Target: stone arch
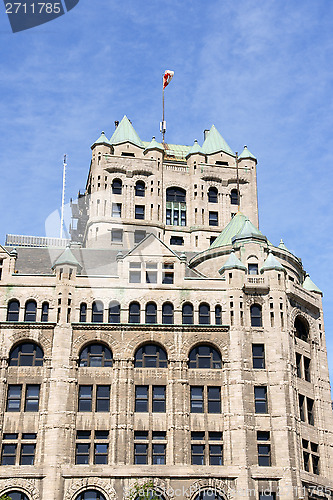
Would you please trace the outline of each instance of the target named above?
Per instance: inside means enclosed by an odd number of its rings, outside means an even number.
[[[314,319],[309,315],[306,314],[303,310],[299,309],[295,306],[291,311],[289,315],[290,320],[291,324],[291,330],[294,336],[295,332],[295,328],[294,326],[296,318],[298,317],[308,325],[309,329],[309,341],[314,340],[318,340],[318,336],[316,328],[316,323]]]
[[[40,495],[38,490],[34,484],[30,481],[25,479],[17,478],[13,478],[11,479],[7,479],[3,481],[0,481],[0,495],[2,495],[15,490],[21,491],[27,495],[30,500],[40,500]]]
[[[75,500],[76,496],[88,489],[95,489],[101,493],[105,496],[107,500],[117,500],[117,495],[115,490],[109,482],[99,478],[89,477],[74,482],[70,485],[66,492],[64,496],[64,500]]]
[[[132,493],[135,486],[143,486],[152,481],[153,484],[152,487],[162,494],[165,500],[170,500],[175,498],[174,489],[170,487],[170,482],[171,481],[155,477],[154,479],[148,478],[130,479],[128,486],[129,494],[125,497],[132,500]]]
[[[41,347],[43,351],[44,357],[51,357],[52,351],[52,333],[49,337],[35,330],[26,331],[18,332],[10,336],[8,340],[6,351],[6,357],[9,357],[9,354],[12,349],[19,344],[25,342],[31,342],[35,343]]]
[[[222,480],[214,478],[205,478],[194,482],[185,492],[185,498],[190,500],[194,500],[198,493],[208,489],[211,490],[216,491],[216,493],[220,495],[223,499],[227,500],[231,498],[231,489],[228,484],[228,483]]]
[[[113,357],[115,354],[115,352],[119,352],[119,347],[120,349],[119,343],[113,336],[106,332],[102,331],[91,331],[91,334],[89,335],[86,333],[79,336],[73,341],[72,354],[73,359],[79,359],[79,354],[84,347],[91,343],[97,343],[99,342],[104,344],[112,351]]]

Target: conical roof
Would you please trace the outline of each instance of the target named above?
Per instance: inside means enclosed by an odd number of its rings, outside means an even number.
[[[211,245],[210,248],[216,248],[221,247],[227,245],[231,245],[232,241],[231,240],[234,236],[240,232],[244,225],[247,218],[245,215],[240,212],[238,212],[231,220]]]
[[[81,268],[83,267],[81,265],[73,254],[69,247],[67,247],[64,251],[58,258],[55,262],[52,267],[53,268],[60,265],[72,265]]]
[[[317,292],[318,293],[322,294],[322,292],[314,283],[311,279],[309,275],[308,273],[303,283],[303,288],[309,291]]]
[[[187,159],[190,155],[195,154],[200,154],[204,155],[204,154],[201,147],[200,146],[197,140],[195,140],[193,145],[187,154],[186,157]]]
[[[232,156],[235,156],[235,153],[231,149],[227,143],[213,124],[210,130],[207,135],[202,147],[202,152],[209,155],[215,153],[222,151]]]
[[[145,147],[142,142],[134,128],[129,120],[126,115],[125,115],[117,127],[110,140],[111,145],[115,145],[120,144],[128,142],[132,143],[132,144],[144,149]]]
[[[100,144],[104,144],[111,145],[110,141],[107,138],[104,132],[105,131],[102,131],[100,137],[92,144],[91,148],[96,145]]]
[[[154,150],[154,149],[158,150],[162,152],[164,152],[164,148],[163,148],[162,144],[158,143],[153,135],[152,140],[147,147],[146,146],[145,152],[150,150]]]
[[[224,265],[219,269],[219,273],[222,274],[225,270],[230,269],[236,269],[247,270],[247,268],[236,256],[234,252],[234,250],[233,249],[229,257]]]
[[[273,252],[269,252],[269,254],[260,270],[261,273],[267,270],[274,270],[283,271],[285,270],[283,266],[275,257],[272,253]]]
[[[238,158],[241,159],[246,159],[250,158],[255,160],[256,161],[257,161],[256,157],[249,151],[246,145],[245,145],[243,150],[241,154],[240,154]]]
[[[291,253],[287,247],[285,245],[282,239],[281,237],[280,242],[278,246],[278,248],[280,248],[289,252],[290,253]]]
[[[267,238],[254,226],[250,220],[246,217],[246,219],[243,226],[239,232],[232,238],[232,243],[237,240],[241,239],[254,238],[258,238],[267,240]]]

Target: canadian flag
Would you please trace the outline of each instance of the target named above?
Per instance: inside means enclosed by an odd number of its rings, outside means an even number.
[[[170,82],[174,75],[174,71],[168,70],[166,70],[163,77],[163,91]]]

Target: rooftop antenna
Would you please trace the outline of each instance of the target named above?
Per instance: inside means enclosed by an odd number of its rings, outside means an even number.
[[[237,194],[238,208],[238,212],[240,212],[240,200],[239,183],[239,176],[238,159],[238,152],[234,153],[236,154],[235,160],[236,162],[236,166],[237,184]]]
[[[160,131],[162,134],[162,143],[164,147],[165,141],[166,124],[165,117],[165,106],[164,93],[165,89],[170,82],[174,75],[174,71],[168,70],[166,70],[163,77],[162,101],[162,105],[163,109],[162,114],[162,120],[160,123]]]
[[[65,189],[66,174],[67,160],[67,156],[65,153],[63,163],[63,176],[62,195],[61,214],[60,233],[60,239],[64,238],[63,237],[64,214],[64,209]]]

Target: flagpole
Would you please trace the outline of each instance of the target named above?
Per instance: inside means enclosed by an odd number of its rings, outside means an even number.
[[[60,236],[61,240],[63,236],[64,214],[64,206],[65,188],[66,174],[66,170],[67,162],[66,164],[67,159],[67,155],[65,153],[63,163],[63,177],[62,196],[61,213],[60,232]]]
[[[163,85],[162,96],[162,107],[163,111],[162,112],[162,143],[164,146],[165,142],[165,130],[164,126],[165,116],[165,108],[164,91],[164,87]]]

